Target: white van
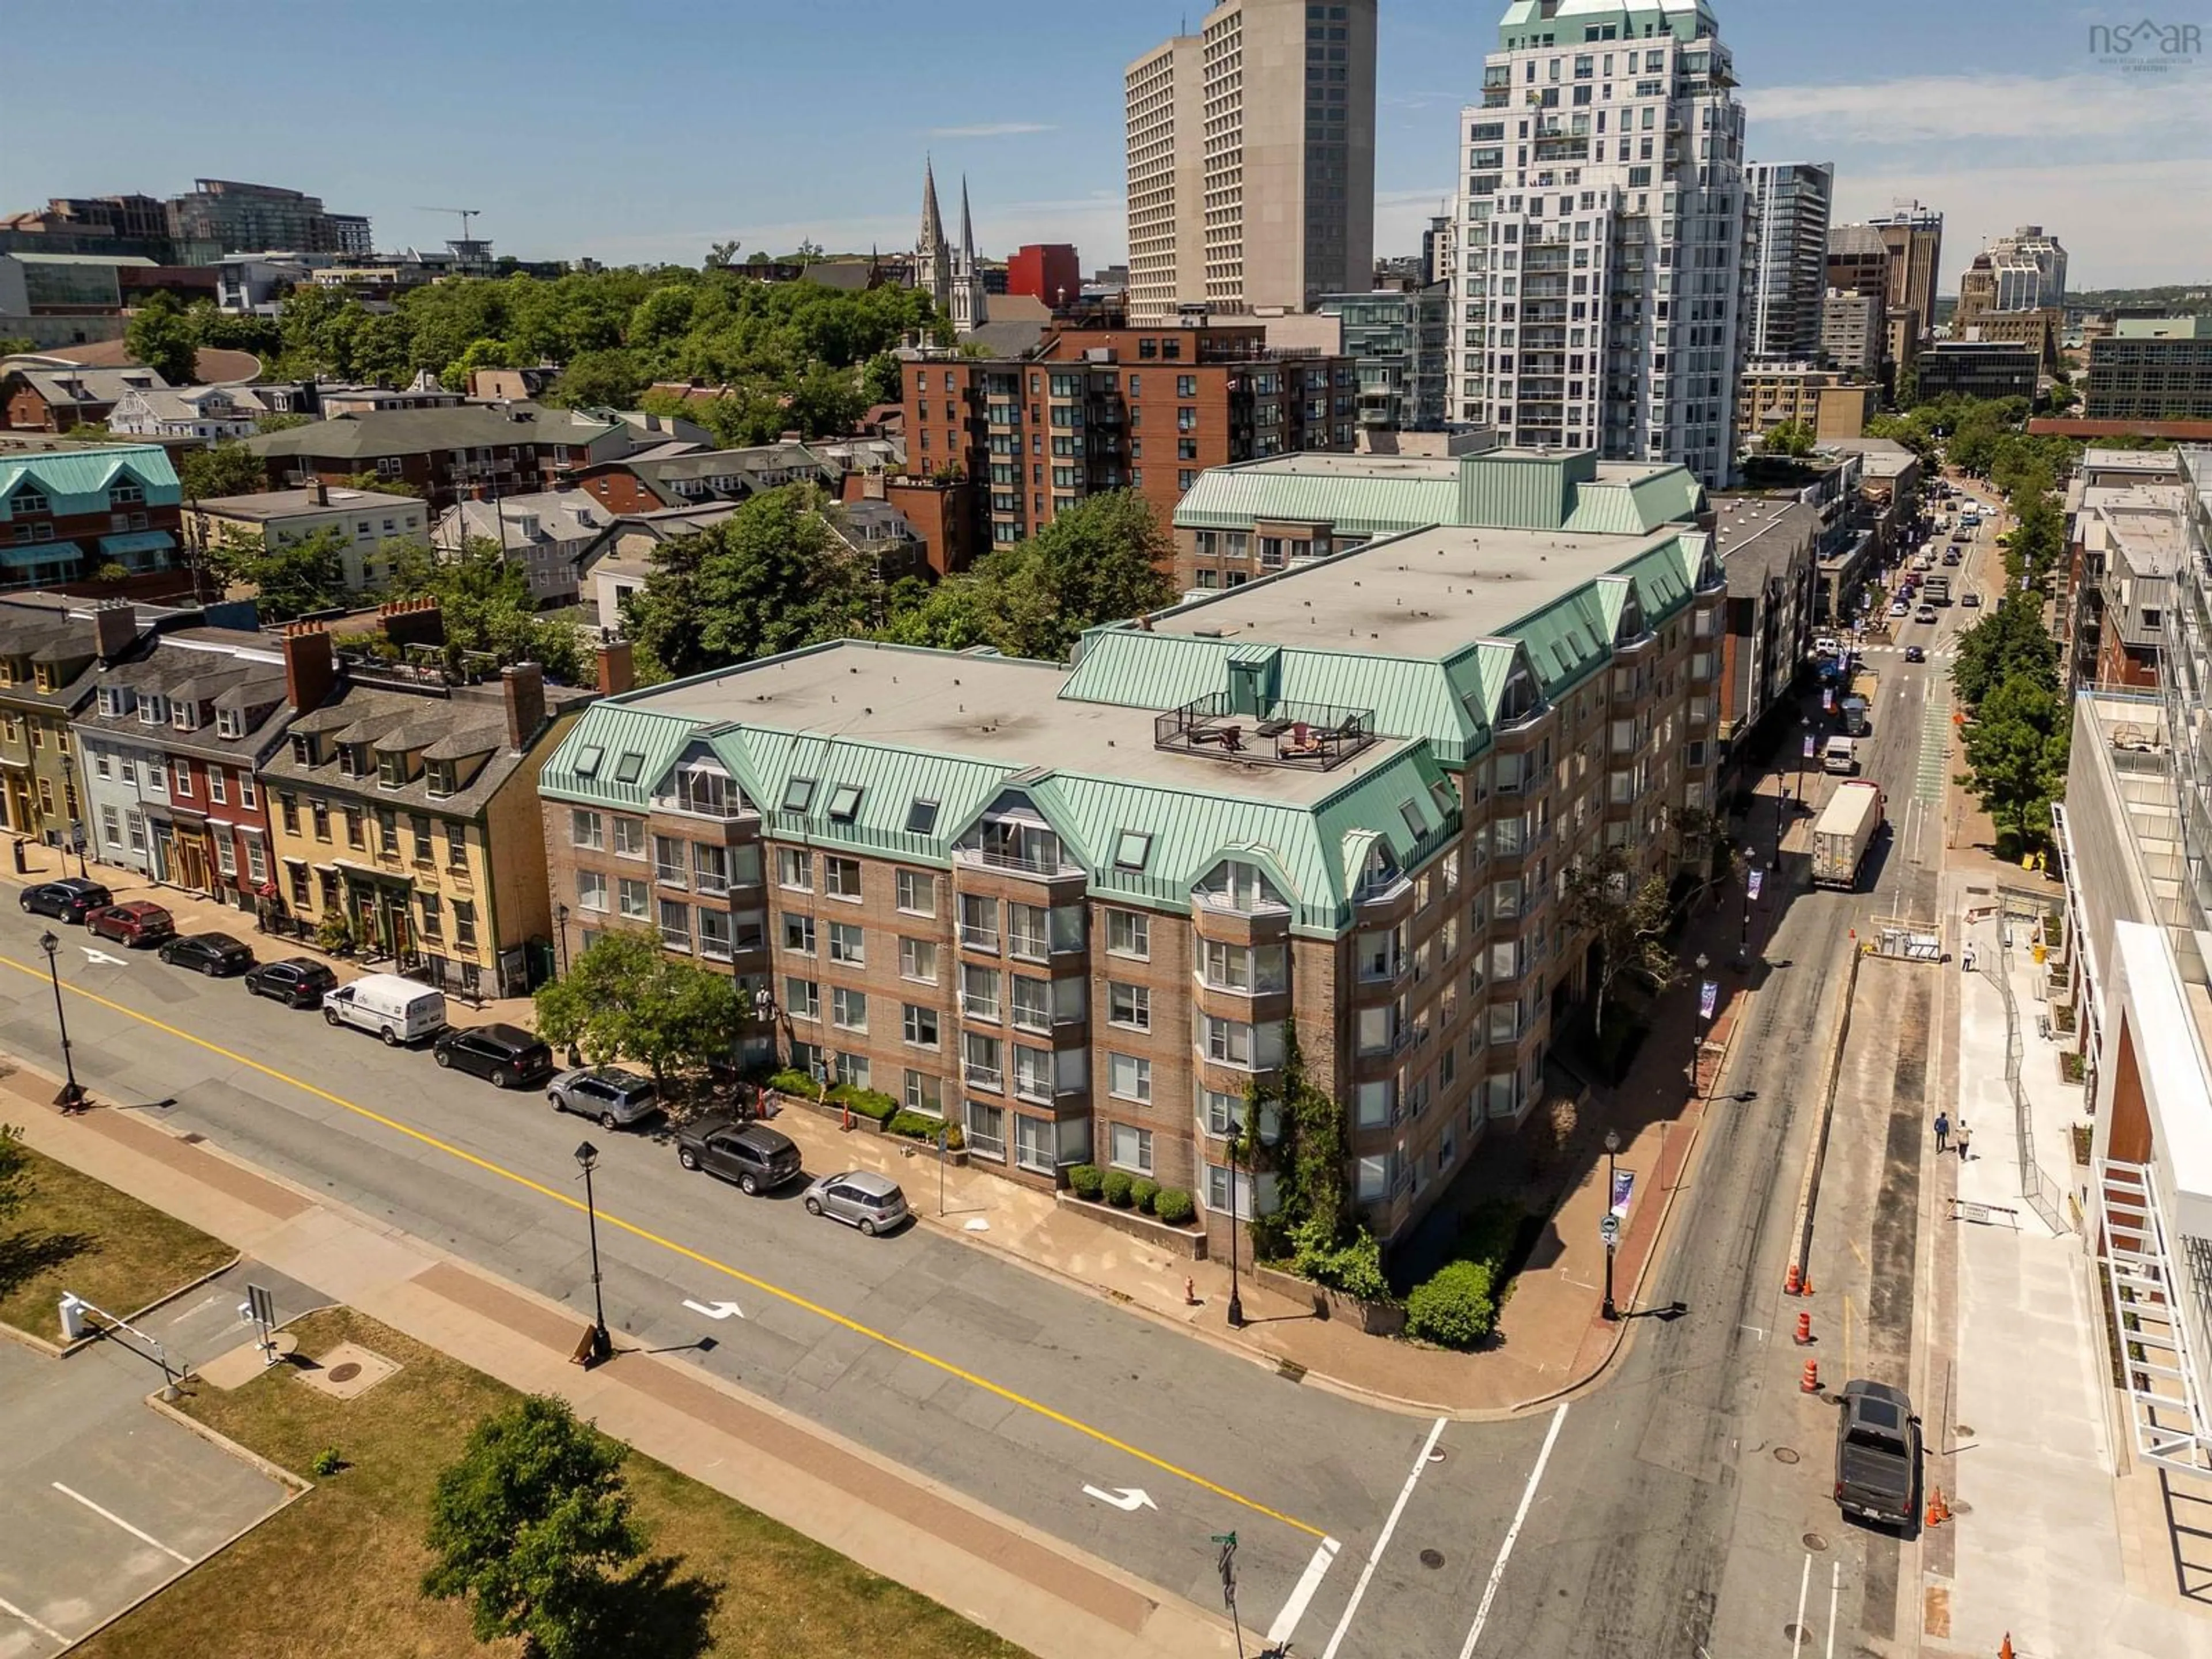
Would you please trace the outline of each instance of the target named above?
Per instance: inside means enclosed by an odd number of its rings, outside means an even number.
[[[362,976],[325,994],[323,1006],[325,1019],[332,1026],[345,1024],[375,1033],[389,1046],[416,1042],[433,1036],[447,1024],[443,994],[398,975],[379,974]]]
[[[1849,775],[1855,773],[1856,767],[1854,740],[1850,736],[1837,734],[1828,738],[1822,752],[1822,768],[1825,772]]]

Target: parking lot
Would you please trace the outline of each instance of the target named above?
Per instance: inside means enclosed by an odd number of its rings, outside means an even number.
[[[60,1359],[0,1340],[0,1659],[40,1659],[55,1654],[189,1568],[282,1505],[290,1494],[285,1485],[144,1403],[163,1382],[150,1345],[118,1334]],[[253,1340],[237,1312],[249,1279],[275,1291],[281,1319],[321,1301],[303,1287],[243,1262],[139,1323],[175,1363],[201,1363]]]

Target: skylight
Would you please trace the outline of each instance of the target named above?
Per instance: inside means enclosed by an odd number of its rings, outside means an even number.
[[[937,800],[916,798],[910,805],[905,824],[907,833],[917,835],[928,835],[933,832],[939,804]]]
[[[817,781],[810,777],[794,776],[788,781],[781,802],[781,811],[803,814],[810,809]]]
[[[1148,858],[1152,837],[1148,833],[1125,830],[1119,832],[1114,861],[1115,868],[1131,872],[1143,872]]]
[[[625,751],[619,756],[616,773],[617,782],[627,785],[635,784],[641,775],[645,760],[643,754],[637,751]]]
[[[863,793],[860,787],[850,784],[841,784],[834,787],[829,802],[828,815],[833,822],[850,823],[855,818]]]
[[[579,754],[574,769],[578,776],[591,777],[595,775],[604,759],[603,746],[593,744],[586,746]]]

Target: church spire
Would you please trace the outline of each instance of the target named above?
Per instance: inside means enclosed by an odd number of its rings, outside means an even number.
[[[975,262],[975,245],[967,181],[963,173],[962,180],[962,205],[963,229],[961,251],[968,264],[972,268]]]
[[[951,282],[949,309],[956,331],[965,334],[988,320],[988,307],[982,276],[976,253],[967,183],[963,174],[961,188],[962,216],[962,239],[951,262]]]
[[[944,238],[938,196],[933,177],[933,163],[926,155],[925,169],[925,184],[920,246],[924,251],[943,245]]]
[[[926,156],[924,194],[921,232],[915,255],[913,285],[927,291],[939,311],[950,311],[952,294],[951,252],[945,237],[932,160]]]

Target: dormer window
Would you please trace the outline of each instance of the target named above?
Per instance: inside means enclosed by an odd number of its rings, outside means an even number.
[[[349,777],[366,777],[371,769],[369,744],[364,743],[339,744],[338,763],[341,774]]]
[[[245,718],[240,711],[230,709],[218,710],[216,716],[216,728],[219,736],[225,738],[238,738],[245,736]]]
[[[128,687],[110,685],[101,687],[99,693],[99,707],[101,716],[110,718],[119,717],[130,712],[132,705],[132,694]]]
[[[431,799],[445,799],[458,792],[457,763],[450,760],[426,763],[425,775],[427,792]]]
[[[16,490],[12,498],[12,511],[17,514],[45,514],[52,512],[51,500],[46,495],[27,483]]]
[[[34,678],[37,690],[42,692],[50,692],[55,690],[57,684],[55,671],[52,664],[41,663],[35,665]]]
[[[111,508],[143,503],[145,497],[143,487],[134,481],[124,480],[113,484],[109,490],[109,502]]]
[[[295,732],[290,735],[290,747],[293,758],[296,763],[311,766],[320,764],[319,743],[319,734],[309,732]]]
[[[190,701],[178,701],[173,703],[171,723],[174,729],[187,732],[198,730],[203,723],[201,711],[198,704]]]
[[[168,718],[167,701],[161,694],[149,693],[139,704],[139,717],[143,725],[154,726],[166,724]]]
[[[380,787],[393,789],[404,787],[410,778],[409,756],[403,750],[379,750],[377,754],[377,767]]]

